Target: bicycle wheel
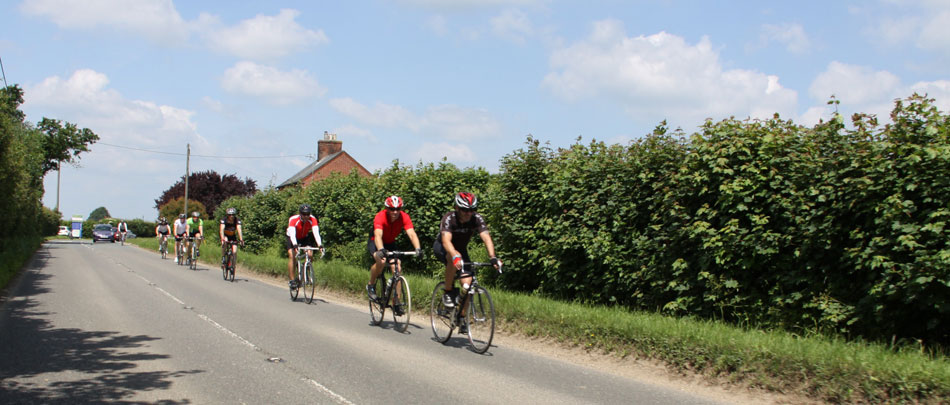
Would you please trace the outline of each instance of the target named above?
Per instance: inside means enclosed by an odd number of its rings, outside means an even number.
[[[490,347],[494,332],[495,322],[493,302],[489,293],[486,289],[477,285],[474,289],[474,293],[469,295],[469,299],[466,320],[468,324],[468,335],[473,351],[480,354],[486,352]]]
[[[392,298],[392,308],[394,324],[394,330],[401,332],[405,332],[408,328],[411,310],[411,299],[409,285],[405,277],[400,276],[393,281]]]
[[[315,285],[314,272],[313,268],[312,263],[306,263],[305,268],[301,282],[302,286],[307,303],[309,304],[313,302],[315,291]]]
[[[228,267],[230,264],[230,258],[228,254],[227,255],[226,253],[224,262],[222,265],[222,276],[225,281],[228,281],[228,276],[229,270],[228,272]]]
[[[296,299],[299,293],[299,283],[298,283],[296,288],[290,288],[290,296],[292,301],[296,301]],[[299,269],[301,265],[300,261],[298,261],[296,266],[295,267],[295,276],[299,281]]]
[[[177,245],[176,254],[177,264],[180,266],[184,265],[184,255],[183,253],[184,247],[180,245]]]
[[[161,244],[160,250],[161,252],[161,257],[163,260],[166,259],[167,253],[167,241],[163,240]]]
[[[192,243],[190,251],[190,267],[193,271],[197,269],[197,248],[196,248],[194,243]]]
[[[236,256],[233,252],[229,255],[229,259],[227,263],[228,275],[228,277],[229,281],[233,282],[235,277]]]
[[[372,325],[379,325],[383,319],[385,311],[386,293],[387,293],[385,285],[385,276],[381,274],[377,279],[374,285],[375,290],[377,294],[377,299],[368,299],[371,316]]]
[[[454,311],[444,306],[442,302],[442,296],[444,292],[444,281],[438,283],[434,289],[432,294],[430,308],[430,321],[435,340],[441,343],[448,341],[452,334],[454,327],[453,321]]]

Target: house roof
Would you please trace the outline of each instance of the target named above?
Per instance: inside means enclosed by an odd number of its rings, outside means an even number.
[[[305,167],[297,173],[289,178],[276,187],[279,189],[298,183],[311,174],[315,172],[338,156],[344,153],[342,150],[325,157],[319,161],[315,161]]]

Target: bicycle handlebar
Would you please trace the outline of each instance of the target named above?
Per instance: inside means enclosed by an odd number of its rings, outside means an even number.
[[[495,266],[492,263],[488,262],[465,262],[467,263],[463,263],[463,270],[466,269],[471,269],[475,267],[491,267]],[[498,271],[499,274],[501,274],[503,265],[499,264]]]
[[[415,256],[417,252],[413,251],[387,251],[386,253],[386,257],[398,257],[411,256]]]

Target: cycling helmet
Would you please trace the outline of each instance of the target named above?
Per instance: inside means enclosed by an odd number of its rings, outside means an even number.
[[[167,221],[166,216],[165,218],[164,216],[160,218],[160,223],[166,223]]]
[[[298,212],[302,215],[310,215],[312,210],[311,211],[311,207],[307,204],[302,204],[304,205],[301,205]]]
[[[226,210],[226,214],[229,215],[236,215],[237,213],[237,212],[236,208],[231,207]]]
[[[385,207],[398,209],[403,207],[403,201],[400,197],[393,195],[394,196],[387,197],[385,201]]]
[[[195,211],[193,212],[192,213],[192,217],[198,218],[200,216],[199,212]]]
[[[182,213],[179,215],[179,219],[184,219],[186,218],[186,214]]]
[[[456,195],[455,201],[455,205],[460,208],[467,209],[476,209],[478,204],[478,199],[474,194],[467,192],[461,192]]]

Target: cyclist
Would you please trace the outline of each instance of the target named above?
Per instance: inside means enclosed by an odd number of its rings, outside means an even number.
[[[226,210],[226,217],[220,220],[219,232],[222,248],[222,269],[226,264],[226,256],[225,252],[226,246],[226,241],[231,241],[238,240],[243,247],[243,238],[241,222],[237,217],[237,210],[231,207]],[[237,248],[235,244],[231,249],[236,256]]]
[[[127,223],[123,220],[122,221],[121,219],[116,228],[120,235],[121,240],[124,241],[126,236],[126,234],[128,231],[128,227]]]
[[[471,261],[466,247],[473,235],[477,233],[484,243],[492,264],[497,269],[503,264],[496,256],[493,242],[484,218],[476,212],[478,200],[474,194],[467,192],[460,192],[455,197],[455,209],[445,214],[440,223],[440,236],[436,238],[433,247],[436,258],[445,264],[445,290],[443,296],[443,304],[448,308],[454,307],[458,293],[454,288],[455,271],[463,269],[463,263]],[[460,280],[464,288],[470,283],[471,275],[462,272]]]
[[[189,236],[194,238],[196,257],[200,257],[200,250],[201,240],[203,237],[203,222],[198,211],[194,211],[191,218],[188,219],[186,223],[186,231]]]
[[[288,226],[286,232],[285,245],[288,255],[288,264],[289,284],[291,288],[295,288],[299,286],[294,274],[294,264],[297,247],[304,246],[316,247],[323,251],[322,241],[319,232],[319,227],[316,218],[311,216],[312,209],[309,205],[304,204],[299,207],[298,214],[290,217],[288,222]],[[312,251],[307,250],[307,255],[312,257]]]
[[[185,234],[187,233],[186,215],[182,212],[174,223],[173,229],[175,237],[176,242],[175,247],[175,261],[177,264],[178,258],[178,252],[179,246],[182,242]]]
[[[167,221],[166,217],[162,216],[159,220],[159,222],[155,229],[156,237],[160,238],[167,243],[167,238],[170,233],[170,226]],[[161,247],[158,249],[161,250]]]
[[[375,282],[384,269],[385,257],[387,250],[396,250],[395,240],[401,231],[405,231],[416,251],[417,257],[421,256],[420,244],[409,215],[403,209],[403,200],[399,197],[394,195],[386,198],[384,204],[385,208],[377,213],[373,222],[373,231],[367,244],[367,250],[375,262],[370,269],[370,276],[369,283],[366,287],[370,299],[376,300]]]

